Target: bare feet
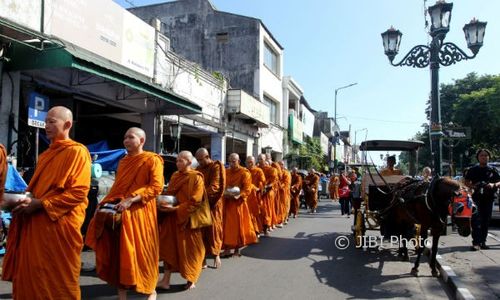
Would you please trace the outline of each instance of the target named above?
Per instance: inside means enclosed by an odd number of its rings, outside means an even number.
[[[170,278],[171,272],[168,270],[166,270],[162,279],[159,281],[158,282],[156,286],[157,289],[168,290],[170,289]]]
[[[219,255],[217,255],[216,257],[215,255],[214,262],[214,268],[217,269],[221,267],[221,260]]]
[[[154,290],[153,293],[152,292],[149,296],[148,294],[147,300],[156,300],[157,296],[156,290],[155,292]]]
[[[196,288],[195,284],[191,282],[188,281],[184,287],[185,290],[188,290]]]

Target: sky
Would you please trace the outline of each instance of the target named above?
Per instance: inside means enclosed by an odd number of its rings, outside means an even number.
[[[285,76],[291,76],[302,88],[306,99],[314,110],[327,111],[332,118],[334,114],[334,89],[353,83],[358,83],[351,87],[339,90],[337,96],[337,119],[341,130],[351,130],[353,143],[355,134],[358,145],[367,135],[367,139],[410,139],[422,129],[422,124],[427,123],[425,109],[430,91],[430,72],[428,68],[392,67],[384,53],[380,34],[392,26],[403,33],[400,50],[394,61],[398,63],[412,47],[420,44],[427,45],[430,40],[425,24],[424,8],[436,3],[432,0],[359,0],[355,1],[335,0],[210,0],[218,10],[260,19],[284,48],[283,70]],[[445,41],[455,43],[469,55],[462,27],[473,18],[488,22],[483,46],[475,59],[440,68],[440,83],[451,84],[454,79],[461,79],[471,72],[482,74],[500,74],[500,27],[499,20],[500,0],[455,0],[453,8],[449,32]],[[127,0],[114,0],[124,7],[139,6],[169,1]]]

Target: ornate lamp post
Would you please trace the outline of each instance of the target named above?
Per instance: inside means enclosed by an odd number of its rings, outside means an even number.
[[[172,138],[174,141],[174,151],[175,153],[179,153],[180,143],[181,132],[182,128],[182,125],[179,121],[175,123],[171,123],[169,126],[171,139]]]
[[[435,2],[436,4],[428,8],[428,12],[431,19],[431,26],[429,34],[433,38],[429,45],[418,45],[412,48],[399,63],[392,63],[399,50],[399,46],[401,41],[402,33],[392,27],[382,34],[383,43],[385,52],[393,66],[405,66],[423,68],[430,66],[431,74],[431,104],[430,133],[432,141],[432,146],[431,151],[433,155],[435,174],[442,175],[442,131],[440,107],[439,80],[439,69],[440,65],[445,66],[451,65],[463,60],[473,59],[475,57],[482,45],[485,32],[486,22],[481,22],[475,19],[463,27],[468,47],[472,52],[472,56],[467,55],[465,52],[453,43],[443,41],[449,28],[453,3],[447,3],[443,0]]]
[[[334,107],[334,120],[335,132],[339,131],[340,130],[337,123],[337,95],[339,90],[351,87],[357,84],[358,83],[351,83],[351,84],[340,87],[336,89],[335,88]],[[336,157],[336,153],[337,137],[334,132],[335,139],[334,137],[334,170],[336,171],[337,169],[338,161]]]

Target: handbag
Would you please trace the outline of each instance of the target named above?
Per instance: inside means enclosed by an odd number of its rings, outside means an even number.
[[[350,192],[351,192],[348,186],[345,186],[339,189],[339,198],[348,198],[350,196]]]
[[[191,229],[197,229],[210,226],[212,225],[212,220],[210,206],[208,196],[206,191],[204,187],[202,200],[200,205],[192,214],[189,219],[189,225]],[[195,175],[189,181],[189,191],[192,191],[194,187]]]

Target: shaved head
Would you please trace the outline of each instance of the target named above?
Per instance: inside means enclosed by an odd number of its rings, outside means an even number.
[[[196,151],[195,156],[198,160],[199,157],[203,157],[209,155],[208,150],[205,148],[200,148]]]
[[[231,153],[229,157],[230,161],[231,159],[235,160],[234,159],[239,161],[239,154],[235,153]]]
[[[56,106],[52,108],[47,112],[53,114],[53,116],[64,121],[68,121],[73,122],[73,115],[71,111],[67,108],[63,106]]]
[[[62,140],[69,139],[69,133],[72,126],[73,121],[73,117],[72,113],[68,108],[61,106],[55,106],[48,111],[45,121],[45,129],[47,137],[53,142],[58,140]]]
[[[145,142],[146,136],[146,134],[144,130],[140,128],[136,127],[132,127],[128,129],[128,132],[136,135],[137,137],[142,138],[143,138]]]
[[[189,151],[183,150],[185,151],[181,151],[178,155],[178,157],[180,157],[190,162],[190,164],[193,160],[193,156],[191,152]]]
[[[198,162],[200,167],[204,167],[210,164],[212,161],[209,154],[208,150],[205,148],[200,148],[196,151],[195,156],[195,157]]]

